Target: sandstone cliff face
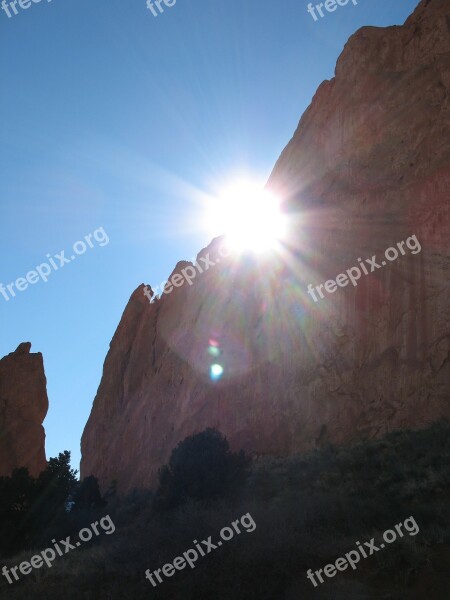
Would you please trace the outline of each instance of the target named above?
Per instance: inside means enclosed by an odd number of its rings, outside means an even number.
[[[154,484],[158,468],[181,439],[208,426],[218,427],[234,447],[257,453],[294,453],[329,442],[340,444],[356,439],[378,436],[396,428],[420,427],[450,414],[449,389],[449,350],[448,261],[450,170],[450,5],[442,0],[423,0],[402,27],[360,29],[349,41],[337,63],[335,79],[323,82],[271,174],[268,186],[283,196],[292,223],[289,242],[282,253],[269,259],[223,260],[193,281],[150,305],[140,286],[132,295],[111,344],[98,392],[82,440],[81,476],[96,475],[104,486],[117,479],[120,492]],[[385,249],[415,235],[422,251],[403,256],[359,280],[358,285],[341,288],[316,303],[306,292],[307,285],[325,282],[375,254],[381,263]],[[213,361],[223,365],[222,380],[212,383],[208,372]],[[218,239],[202,252],[218,257]],[[211,341],[221,354],[211,357]]]
[[[45,444],[45,433],[42,424],[48,409],[48,401],[42,353],[30,353],[31,343],[21,343],[15,352],[11,353],[0,360],[0,476],[9,476],[16,467],[27,467],[31,475],[36,476],[46,467]]]

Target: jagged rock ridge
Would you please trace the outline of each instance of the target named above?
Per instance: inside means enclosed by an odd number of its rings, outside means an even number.
[[[449,415],[449,352],[448,259],[450,168],[450,23],[449,4],[440,0],[423,0],[403,26],[384,28],[364,27],[351,37],[337,63],[335,78],[322,84],[270,176],[268,186],[283,197],[292,222],[291,237],[284,253],[267,261],[224,262],[198,277],[191,288],[187,284],[149,305],[141,286],[133,293],[111,343],[98,392],[82,438],[81,476],[96,475],[104,486],[116,479],[122,492],[154,483],[158,468],[181,439],[208,426],[219,427],[234,447],[257,453],[289,454],[327,443],[343,444],[355,439],[379,436],[394,428],[419,427]],[[381,256],[385,249],[413,235],[421,242],[421,253],[408,254],[315,304],[306,292],[307,284],[322,283],[356,264],[359,257]],[[208,352],[211,339],[219,345],[223,379],[213,383],[208,376],[212,358]],[[202,252],[217,253],[218,239]]]

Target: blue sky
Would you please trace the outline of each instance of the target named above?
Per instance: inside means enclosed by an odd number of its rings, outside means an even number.
[[[307,1],[229,0],[179,0],[155,19],[143,0],[43,0],[9,18],[0,10],[0,283],[9,284],[63,250],[70,258],[73,244],[102,227],[110,241],[101,245],[91,237],[92,248],[50,275],[47,282],[40,281],[7,301],[0,295],[0,357],[14,350],[21,341],[31,341],[35,352],[43,352],[51,407],[45,422],[47,457],[66,449],[72,452],[73,466],[79,467],[81,434],[91,409],[110,341],[132,291],[142,282],[156,285],[167,278],[177,261],[190,258],[210,242],[212,233],[202,226],[205,194],[213,194],[242,173],[264,182],[320,83],[333,76],[336,60],[349,36],[361,26],[402,24],[419,0],[364,0],[339,8],[316,22],[306,11]]]

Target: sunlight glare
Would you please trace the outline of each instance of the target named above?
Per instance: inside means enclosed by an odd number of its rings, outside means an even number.
[[[210,224],[214,231],[225,235],[227,243],[231,250],[238,252],[249,250],[259,253],[274,248],[276,244],[285,235],[285,219],[280,209],[280,202],[274,195],[254,183],[240,182],[228,188],[216,199],[212,203],[210,218]]]

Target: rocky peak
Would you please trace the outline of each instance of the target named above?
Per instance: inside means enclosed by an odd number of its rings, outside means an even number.
[[[351,37],[338,61],[335,78],[322,84],[276,164],[267,185],[282,196],[292,219],[291,236],[285,255],[262,262],[222,263],[197,278],[192,286],[183,286],[149,305],[141,287],[134,292],[111,343],[98,392],[82,438],[81,476],[96,475],[104,487],[115,479],[121,492],[155,483],[157,472],[180,440],[207,427],[217,427],[227,436],[233,449],[241,448],[253,454],[290,454],[329,443],[338,444],[382,435],[396,428],[421,427],[450,414],[448,398],[449,371],[448,242],[449,237],[450,129],[450,4],[441,0],[423,0],[403,26],[383,28],[365,27]],[[315,304],[306,292],[308,284],[322,283],[358,264],[358,258],[381,257],[386,249],[415,235],[422,250],[407,253]],[[213,359],[223,365],[223,377],[213,382],[208,375]]]
[[[36,476],[46,467],[45,444],[45,433],[42,424],[48,409],[48,401],[42,353],[30,353],[31,343],[25,342],[18,345],[16,350],[0,360],[0,476],[8,476],[15,468],[27,467],[31,475]]]

